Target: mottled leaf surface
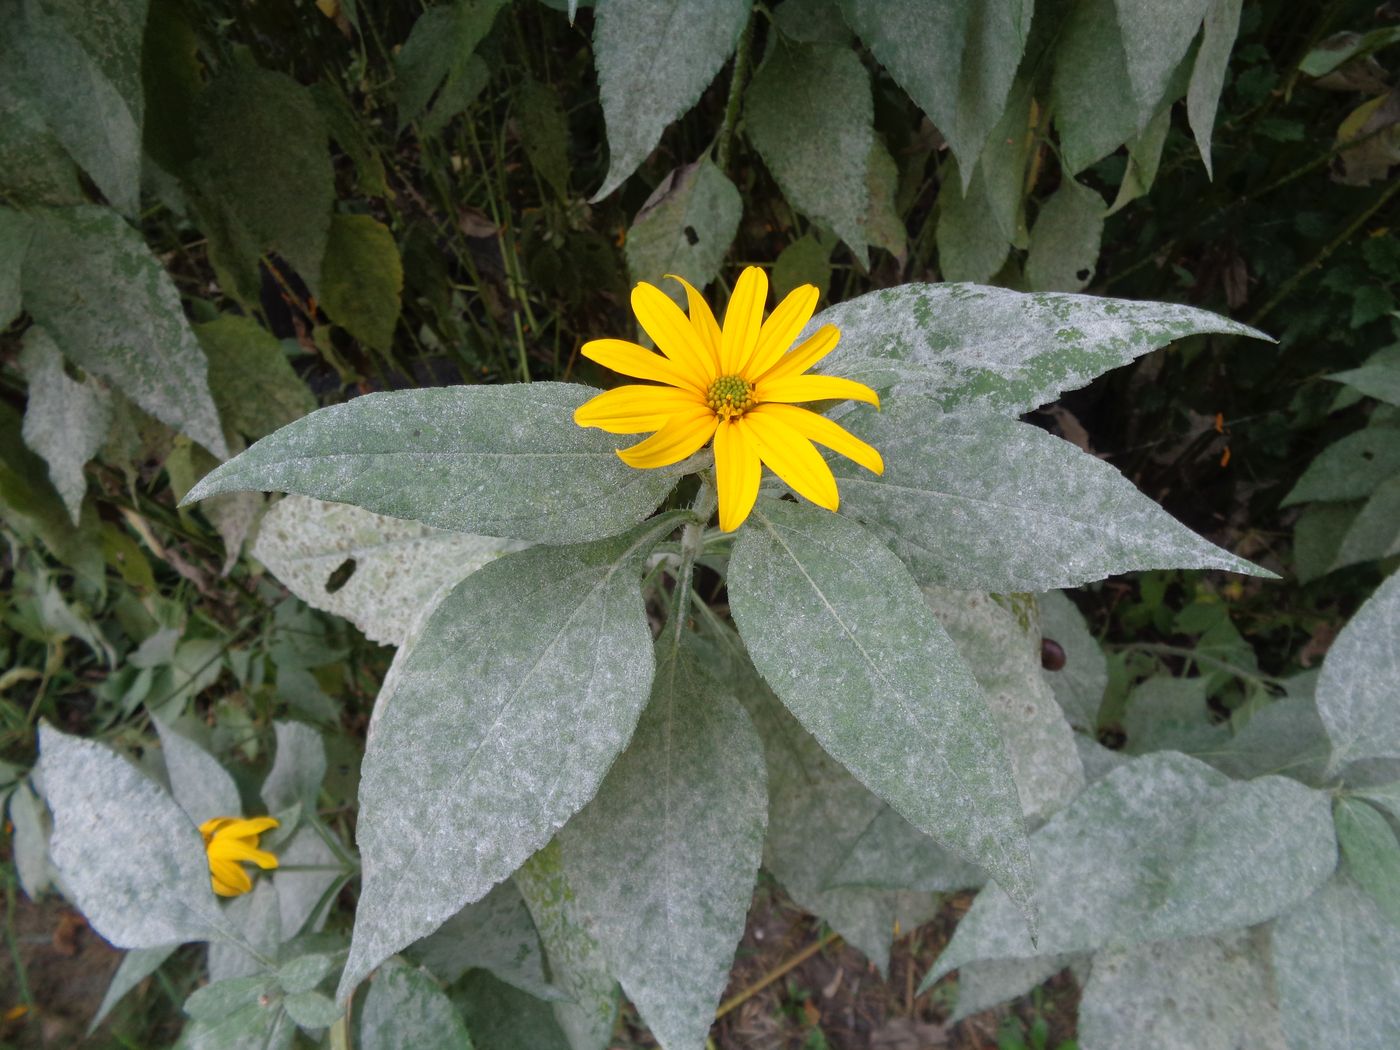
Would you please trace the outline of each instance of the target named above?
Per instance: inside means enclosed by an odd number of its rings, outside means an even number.
[[[969,1016],[1025,996],[1070,964],[1071,960],[1084,957],[1052,955],[1032,959],[992,960],[967,963],[959,968],[957,987],[958,994],[956,1006],[949,1023],[955,1023]]]
[[[281,930],[287,938],[322,929],[330,909],[326,895],[336,882],[348,879],[351,873],[339,870],[343,863],[314,827],[303,823],[286,843],[278,848],[279,869],[271,875],[277,889]]]
[[[856,523],[813,506],[761,497],[734,547],[728,580],[733,615],[756,666],[770,686],[824,748],[913,825],[1001,879],[1017,899],[1028,899],[1030,871],[1016,788],[997,729],[977,683],[899,560]]]
[[[744,709],[705,672],[701,654],[668,628],[658,641],[652,695],[631,742],[604,779],[597,796],[559,832],[566,872],[614,974],[661,1045],[671,1050],[703,1049],[742,934],[758,869],[767,814],[762,747]]]
[[[362,769],[358,834],[364,876],[351,951],[339,994],[342,999],[383,959],[430,932],[464,905],[483,896],[549,840],[555,830],[593,796],[604,773],[630,738],[650,689],[653,666],[650,635],[639,585],[640,570],[652,545],[678,523],[671,515],[615,539],[565,548],[535,548],[506,556],[463,580],[438,606],[411,647],[404,649],[378,702]]]
[[[1317,707],[1334,747],[1333,769],[1360,758],[1400,757],[1400,572],[1388,578],[1340,632],[1327,654],[1317,685]]]
[[[202,480],[186,499],[200,500],[220,492],[248,489],[279,490],[339,502],[445,529],[549,543],[577,542],[620,532],[649,514],[675,481],[663,471],[631,469],[617,457],[618,437],[573,424],[572,411],[598,391],[573,384],[536,383],[495,386],[466,386],[370,394],[317,411],[264,439]]]
[[[710,161],[704,158],[692,164],[674,170],[661,182],[628,229],[625,248],[631,279],[659,285],[679,303],[684,303],[683,287],[674,281],[663,281],[664,276],[675,273],[701,289],[714,279],[737,232],[744,207],[737,187]]]
[[[267,969],[262,959],[274,959],[283,938],[280,916],[279,892],[270,878],[258,876],[252,892],[222,902],[220,907],[226,924],[241,937],[242,944],[229,941],[213,941],[208,945],[207,965],[210,982],[217,982],[262,974]]]
[[[227,427],[254,441],[316,410],[316,398],[290,364],[279,340],[250,317],[228,314],[215,320],[195,325],[194,330],[208,361],[209,382],[221,421]]]
[[[370,985],[360,1012],[358,1046],[365,1050],[469,1050],[472,1044],[459,1013],[437,983],[426,973],[396,958],[382,966]]]

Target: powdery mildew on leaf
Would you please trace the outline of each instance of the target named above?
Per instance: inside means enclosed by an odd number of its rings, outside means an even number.
[[[1283,501],[1283,506],[1314,501],[1341,501],[1367,498],[1381,484],[1400,473],[1400,428],[1373,424],[1360,431],[1348,435],[1328,446],[1315,458]]]
[[[988,282],[1002,266],[1009,254],[1011,239],[1001,234],[996,225],[997,202],[991,197],[991,185],[980,171],[964,189],[956,160],[951,160],[948,176],[942,186],[938,202],[939,212],[936,240],[941,275],[948,281]]]
[[[35,211],[34,233],[23,266],[24,308],[46,329],[66,358],[112,383],[145,410],[222,457],[227,451],[208,385],[206,360],[185,317],[175,285],[137,232],[111,210],[93,205]]]
[[[997,725],[1011,765],[1025,818],[1035,824],[1076,796],[1084,786],[1084,777],[1071,729],[1042,674],[1039,624],[1034,615],[1034,603],[1026,601],[1020,610],[1009,609],[986,593],[925,587],[924,596],[932,612],[946,630],[980,686]]]
[[[965,964],[959,968],[957,987],[958,995],[956,1006],[949,1023],[955,1023],[967,1017],[1026,995],[1076,960],[1088,958],[1084,956],[1052,955],[1030,959],[978,961]]]
[[[889,397],[880,411],[859,409],[841,418],[847,429],[882,451],[885,473],[876,476],[837,456],[830,464],[843,496],[842,510],[871,528],[906,562],[920,583],[1004,593],[1070,586],[1132,570],[1179,567],[1214,568],[1264,576],[1266,572],[1198,537],[1142,493],[1110,465],[1029,424],[990,415],[943,415],[932,398],[903,395]]]
[[[293,369],[278,338],[250,317],[229,314],[194,326],[194,332],[207,358],[210,386],[221,420],[226,428],[254,441],[317,409],[316,398]]]
[[[242,816],[242,808],[237,786],[219,762],[199,745],[158,719],[153,719],[160,739],[165,766],[173,796],[195,825],[214,818]]]
[[[1212,0],[1174,0],[1170,3],[1158,3],[1153,0],[1115,0],[1118,24],[1121,30],[1127,73],[1138,105],[1139,121],[1143,124],[1155,112],[1168,87],[1178,63],[1185,57]]]
[[[1028,294],[979,285],[912,283],[868,293],[820,312],[803,332],[803,338],[825,323],[835,325],[842,333],[838,347],[822,362],[819,371],[851,378],[886,392],[929,394],[946,412],[994,412],[1014,417],[1057,398],[1062,392],[1079,388],[1100,374],[1187,335],[1215,332],[1268,339],[1254,329],[1206,311],[1170,303],[1143,302],[1050,292]]]
[[[758,869],[767,814],[762,746],[744,709],[706,673],[696,652],[668,628],[658,643],[652,695],[631,742],[604,779],[597,796],[559,832],[565,870],[611,968],[648,1027],[666,1050],[703,1050],[743,930]]]
[[[273,763],[261,788],[261,795],[269,813],[280,812],[300,803],[303,813],[315,816],[317,798],[326,770],[325,747],[319,732],[307,724],[290,721],[278,721],[273,724],[276,744]]]
[[[1219,100],[1224,88],[1230,55],[1238,32],[1243,0],[1209,0],[1205,12],[1201,44],[1194,61],[1187,96],[1187,110],[1190,125],[1207,173],[1212,174],[1212,137]]]
[[[829,890],[852,889],[910,890],[941,893],[982,887],[988,878],[983,870],[953,854],[919,831],[892,809],[882,803],[879,810],[849,846],[847,854],[825,881]]]
[[[444,529],[548,543],[578,542],[616,533],[649,514],[675,482],[665,471],[635,470],[616,457],[619,437],[573,424],[572,412],[598,391],[580,384],[534,383],[497,386],[465,386],[370,394],[313,413],[265,438],[203,479],[186,498],[186,503],[226,491],[249,489],[285,491],[360,507]]]
[[[761,497],[735,545],[727,581],[734,617],[755,664],[769,685],[820,744],[915,827],[986,869],[1024,903],[1029,899],[1031,874],[1016,788],[997,729],[977,683],[898,559],[854,522],[816,507]]]
[[[683,305],[684,290],[678,282],[662,280],[668,273],[682,276],[701,289],[714,279],[737,232],[743,208],[739,190],[707,157],[675,170],[662,180],[627,231],[625,249],[631,279],[656,284]]]
[[[732,53],[752,9],[748,0],[600,0],[596,7],[593,43],[610,154],[609,173],[592,201],[602,200],[623,183],[656,147],[666,127],[689,110]]]
[[[431,976],[395,958],[382,966],[371,982],[359,1017],[359,1037],[355,1044],[365,1050],[459,1050],[472,1044],[458,1011]]]
[[[296,595],[314,607],[349,619],[372,641],[397,646],[405,641],[414,620],[440,593],[500,555],[527,546],[523,542],[437,529],[414,521],[384,516],[353,506],[291,495],[274,505],[264,517],[251,553]],[[335,576],[348,562],[354,563],[348,579],[340,582]],[[333,580],[341,584],[333,590],[327,589]]]
[[[1098,714],[1108,682],[1107,662],[1101,647],[1089,630],[1083,615],[1071,600],[1060,591],[1047,591],[1036,596],[1040,614],[1042,637],[1058,643],[1065,653],[1065,665],[1057,671],[1041,669],[1072,728],[1084,732],[1092,732],[1097,724]]]
[[[1050,103],[1069,175],[1077,174],[1142,130],[1113,0],[1087,0],[1070,6],[1059,29],[1053,55]]]
[[[1391,1050],[1400,1043],[1400,929],[1388,921],[1366,894],[1347,878],[1339,876],[1277,921],[1272,928],[1273,959],[1284,1032],[1291,1050]]]
[[[1334,811],[1338,841],[1347,873],[1368,894],[1391,923],[1400,927],[1400,842],[1386,817],[1367,801],[1350,797],[1338,798]]]
[[[1126,762],[1096,782],[1031,837],[1041,922],[1038,945],[1031,945],[1018,909],[996,885],[981,892],[924,986],[966,962],[1091,951],[1215,933],[1263,922],[1299,902],[1330,876],[1337,860],[1328,796],[1278,776],[1240,783],[1187,756],[1165,751]]]
[[[508,555],[465,579],[440,603],[396,670],[391,690],[382,691],[372,720],[362,772],[358,832],[363,878],[351,951],[338,997],[343,999],[383,959],[430,932],[509,875],[593,796],[604,774],[630,737],[650,690],[653,668],[650,633],[639,585],[640,570],[652,545],[679,523],[671,514],[611,540],[562,548],[536,548]]]
[[[1385,757],[1400,758],[1400,572],[1388,578],[1341,631],[1328,652],[1317,684],[1316,705],[1334,746],[1332,769],[1362,758]]]
[[[279,894],[274,882],[267,877],[259,875],[252,892],[224,901],[220,906],[228,926],[239,934],[245,943],[265,959],[275,959],[279,946],[284,939],[280,918]],[[262,974],[266,968],[259,958],[239,944],[216,939],[208,945],[207,966],[210,983]]]
[[[1078,1037],[1081,1050],[1282,1050],[1283,1038],[1268,954],[1267,936],[1260,931],[1240,931],[1212,938],[1194,938],[1126,949],[1101,951],[1094,957],[1091,976],[1083,991],[1078,1014]]]
[[[224,925],[211,888],[208,864],[199,832],[175,801],[160,787],[123,758],[99,744],[69,736],[43,724],[40,729],[40,762],[46,799],[55,819],[50,853],[74,902],[104,938],[117,947],[144,948],[207,938]]]
[[[279,859],[279,869],[269,875],[277,890],[281,928],[287,938],[322,929],[330,910],[325,894],[333,885],[349,876],[335,870],[343,863],[314,827],[304,824],[297,829],[289,840],[275,851]],[[318,868],[325,870],[287,870],[299,867]]]
[[[1105,203],[1096,191],[1073,179],[1066,179],[1041,206],[1031,233],[1031,243],[1025,266],[1025,275],[1029,287],[1036,291],[1078,292],[1089,284],[1096,270],[1104,223]]]
[[[1135,686],[1126,700],[1126,709],[1120,722],[1127,738],[1123,751],[1135,755],[1159,751],[1176,751],[1202,758],[1225,747],[1230,739],[1228,726],[1212,721],[1208,703],[1208,681],[1204,678],[1176,678],[1166,673],[1147,679]]]
[[[1221,743],[1202,757],[1220,770],[1237,779],[1246,779],[1269,774],[1285,775],[1314,787],[1325,787],[1331,747],[1307,681],[1316,678],[1316,671],[1291,678],[1285,685],[1288,694],[1254,711],[1247,722],[1228,740]]]

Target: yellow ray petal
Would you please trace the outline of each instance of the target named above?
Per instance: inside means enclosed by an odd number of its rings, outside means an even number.
[[[239,818],[229,817],[217,817],[208,820],[199,825],[199,830],[204,839],[206,845],[215,833],[222,828],[237,822]]]
[[[761,465],[757,445],[745,418],[721,421],[715,433],[714,452],[718,501],[719,525],[723,531],[731,532],[738,528],[751,512],[758,493],[761,476]]]
[[[612,370],[631,377],[659,382],[672,386],[703,392],[704,387],[667,358],[626,340],[614,339],[601,339],[588,342],[581,349],[582,355]]]
[[[831,511],[838,510],[839,498],[836,482],[829,468],[810,441],[793,429],[772,416],[749,413],[743,419],[756,439],[761,460],[796,492],[810,501]]]
[[[878,475],[884,472],[883,458],[878,450],[851,434],[832,420],[804,408],[782,403],[767,403],[754,408],[749,414],[768,416],[788,426],[803,437],[840,454]]]
[[[821,375],[800,375],[779,379],[766,379],[756,386],[754,398],[761,403],[766,402],[801,403],[828,400],[856,400],[879,406],[879,396],[866,385],[846,378]]]
[[[251,877],[241,867],[230,861],[218,861],[211,859],[210,863],[212,888],[221,896],[236,896],[248,892],[252,887]]]
[[[840,337],[839,330],[830,325],[825,325],[801,344],[769,366],[766,373],[760,374],[756,382],[769,379],[789,378],[805,372],[835,349]]]
[[[278,827],[280,822],[275,818],[268,816],[241,820],[233,820],[221,827],[216,834],[216,838],[223,837],[243,838],[254,837],[265,831]]]
[[[278,860],[274,854],[258,849],[244,839],[216,839],[209,847],[208,851],[211,864],[218,862],[250,862],[266,870],[278,867]]]
[[[631,294],[632,308],[640,324],[666,357],[700,386],[707,387],[716,377],[715,362],[687,317],[667,295],[654,285],[643,282],[636,285]]]
[[[658,468],[678,462],[701,448],[715,431],[718,419],[707,407],[692,412],[677,413],[655,434],[630,448],[617,451],[618,456],[630,466],[638,468]]]
[[[740,275],[727,306],[721,336],[720,375],[737,374],[741,363],[748,359],[760,331],[763,311],[766,302],[768,279],[763,270],[757,267],[747,267]]]
[[[601,393],[576,409],[573,417],[576,424],[583,427],[593,427],[615,434],[649,433],[660,429],[672,415],[688,406],[704,404],[693,390],[665,386],[629,384]]]
[[[811,318],[816,307],[819,294],[816,286],[802,285],[788,294],[763,323],[751,358],[742,364],[739,371],[748,376],[760,376],[776,363],[793,343]]]
[[[668,273],[667,277],[682,284],[686,292],[690,322],[697,336],[709,355],[715,369],[714,375],[718,375],[721,335],[720,328],[709,305],[698,290],[681,276]]]

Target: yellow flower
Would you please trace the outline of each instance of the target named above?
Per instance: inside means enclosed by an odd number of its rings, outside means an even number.
[[[688,294],[689,318],[659,288],[644,282],[635,286],[630,300],[638,321],[660,350],[660,355],[618,338],[595,340],[583,345],[582,355],[621,374],[662,384],[628,384],[600,394],[575,410],[574,422],[616,434],[656,433],[632,447],[617,451],[624,462],[639,469],[669,466],[700,450],[713,437],[720,528],[729,532],[739,527],[755,505],[763,463],[798,494],[829,510],[836,511],[840,498],[833,474],[812,442],[836,451],[877,474],[884,472],[880,453],[827,418],[797,405],[802,402],[849,398],[878,405],[878,396],[867,386],[846,378],[803,374],[836,347],[840,332],[827,324],[797,346],[789,349],[815,311],[818,293],[813,285],[797,287],[763,320],[768,280],[761,269],[749,266],[738,279],[721,328],[708,305],[693,286],[676,276]]]
[[[273,854],[257,848],[260,834],[279,826],[279,821],[271,817],[261,817],[246,820],[232,817],[219,817],[207,821],[200,825],[210,868],[213,891],[222,896],[238,896],[252,889],[252,880],[239,862],[250,862],[265,870],[278,868],[278,860]]]

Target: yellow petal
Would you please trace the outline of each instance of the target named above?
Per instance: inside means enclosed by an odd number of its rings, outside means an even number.
[[[714,437],[714,452],[718,501],[719,525],[723,531],[731,532],[737,529],[749,515],[756,500],[761,477],[761,465],[757,445],[745,417],[720,422]]]
[[[747,267],[740,275],[727,306],[721,336],[720,375],[737,374],[743,362],[749,358],[760,331],[764,306],[766,302],[768,281],[765,272],[759,267]]]
[[[695,328],[676,304],[656,286],[643,282],[637,284],[631,294],[632,308],[640,324],[666,357],[700,386],[707,387],[716,377],[715,362],[698,335]]]
[[[660,429],[671,416],[688,405],[702,404],[697,394],[691,390],[665,386],[629,384],[602,393],[580,406],[574,413],[574,422],[581,427],[593,427],[615,434],[649,433]]]
[[[866,385],[846,378],[821,375],[800,375],[779,379],[766,379],[757,385],[754,396],[760,403],[768,402],[799,403],[827,400],[856,400],[879,406],[879,396]]]
[[[771,365],[765,374],[760,374],[754,382],[760,382],[764,380],[788,378],[805,372],[835,349],[840,337],[839,330],[830,325],[824,325],[815,333],[789,353],[777,359],[776,363]]]
[[[811,285],[802,285],[788,294],[763,323],[751,358],[741,366],[740,371],[747,376],[760,376],[775,364],[794,342],[814,313],[819,295],[817,288]]]
[[[233,820],[219,829],[214,837],[254,838],[263,832],[279,826],[279,820],[268,816],[241,820]]]
[[[199,830],[207,846],[212,837],[222,828],[237,822],[239,818],[229,817],[217,817],[208,820],[199,825]]]
[[[814,503],[832,511],[838,509],[839,495],[834,476],[812,443],[795,430],[771,416],[749,413],[744,418],[745,425],[750,428],[757,442],[759,455],[765,464],[797,493]]]
[[[215,862],[250,862],[266,870],[278,867],[278,860],[274,854],[256,848],[245,839],[216,839],[210,846],[208,850],[211,865]]]
[[[581,349],[582,355],[605,367],[624,375],[664,383],[671,386],[694,390],[699,393],[704,393],[704,387],[664,356],[649,351],[637,344],[619,339],[600,339],[587,342]]]
[[[876,474],[882,474],[884,469],[882,456],[875,448],[851,434],[832,420],[804,408],[782,403],[768,403],[756,407],[748,414],[768,416],[783,423],[804,437],[844,456]]]
[[[238,896],[252,889],[252,881],[249,875],[237,864],[231,861],[216,860],[211,858],[210,863],[212,887],[216,893],[222,896]]]
[[[667,278],[680,282],[686,291],[690,321],[701,343],[705,348],[716,370],[713,374],[718,375],[720,355],[721,333],[720,328],[709,305],[698,290],[681,276],[668,273]]]
[[[618,456],[630,466],[643,469],[663,467],[680,461],[701,448],[716,430],[717,417],[706,407],[692,412],[677,413],[656,433],[634,446],[618,451]]]

